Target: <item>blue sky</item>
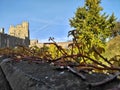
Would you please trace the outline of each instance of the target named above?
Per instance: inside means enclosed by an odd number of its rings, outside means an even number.
[[[71,39],[67,37],[69,29],[70,31],[71,29],[71,28],[69,24],[69,19],[73,17],[75,12],[77,8],[83,6],[84,0],[0,0],[0,28],[4,27],[5,28],[5,32],[8,33],[8,30],[10,25],[14,25],[21,24],[23,20],[24,21],[28,21],[30,26],[29,28],[30,30],[30,38],[33,39],[37,39],[41,42],[45,42],[49,40],[47,39],[50,37],[54,37],[56,41],[65,41]],[[103,12],[107,12],[106,13],[111,15],[113,11],[118,20],[120,20],[120,0],[101,0],[101,5],[104,9]]]

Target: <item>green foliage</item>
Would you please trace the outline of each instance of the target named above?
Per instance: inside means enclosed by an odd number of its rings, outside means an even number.
[[[114,15],[113,13],[110,17],[105,14],[106,13],[102,14],[101,15],[101,11],[104,9],[98,4],[100,4],[100,0],[86,0],[85,3],[86,4],[82,7],[79,7],[76,12],[74,17],[71,20],[70,18],[70,23],[71,27],[75,28],[75,30],[68,32],[70,33],[68,34],[73,36],[73,42],[77,43],[78,45],[80,42],[81,46],[79,47],[78,48],[80,52],[79,53],[85,54],[91,56],[89,55],[93,55],[93,52],[91,53],[93,46],[97,47],[95,48],[103,48],[104,50],[105,46],[105,43],[106,39],[110,37],[112,29],[114,28],[115,24],[115,20],[116,20]]]
[[[59,58],[61,55],[61,53],[60,52],[54,44],[50,44],[49,49],[50,50],[48,50],[50,54],[53,59]]]
[[[79,66],[82,71],[82,68],[86,70],[92,70],[96,72],[105,72],[108,70],[115,70],[120,71],[120,64],[119,59],[120,61],[120,57],[119,55],[111,56],[114,57],[109,60],[105,58],[100,54],[105,51],[106,39],[111,37],[114,32],[119,32],[118,27],[119,29],[120,24],[118,22],[116,27],[115,28],[116,20],[114,14],[113,14],[110,16],[106,15],[105,13],[101,14],[101,11],[104,9],[98,4],[100,4],[100,0],[86,0],[85,3],[86,4],[82,7],[79,7],[76,12],[74,17],[71,19],[70,20],[70,25],[75,29],[73,30],[68,32],[68,36],[71,35],[73,36],[73,41],[72,43],[68,45],[68,48],[64,48],[58,45],[54,40],[54,38],[50,37],[49,40],[50,40],[54,43],[48,43],[43,45],[43,47],[39,48],[36,46],[30,47],[30,48],[22,46],[17,46],[17,47],[12,49],[10,48],[6,48],[0,49],[0,55],[7,55],[12,57],[13,58],[14,57],[18,60],[23,59],[27,59],[36,62],[41,63],[38,61],[43,60],[53,62],[54,62],[55,66],[56,64],[60,64],[58,66],[64,65],[67,66],[75,66],[78,68]],[[108,48],[111,52],[112,51],[114,47],[108,46]],[[117,51],[120,48],[117,47]],[[115,50],[114,54],[116,52]]]
[[[120,22],[116,22],[116,24],[112,31],[112,36],[114,37],[118,35],[120,35]]]
[[[117,55],[120,55],[120,35],[119,35],[115,37],[108,42],[106,44],[107,48],[106,46],[106,52],[102,54],[105,56],[109,59]]]

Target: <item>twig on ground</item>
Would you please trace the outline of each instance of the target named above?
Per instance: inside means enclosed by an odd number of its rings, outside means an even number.
[[[76,75],[80,77],[81,77],[82,80],[86,80],[86,77],[80,73],[76,71],[72,68],[69,66],[65,67],[71,72]]]
[[[120,75],[120,72],[117,73],[114,74],[116,75],[111,76],[108,78],[107,78],[104,80],[100,82],[92,83],[88,84],[93,87],[94,87],[106,84],[106,83],[110,82],[115,79],[118,78],[116,77]]]
[[[70,72],[81,78],[82,80],[86,80],[86,77],[79,72],[78,72],[71,67],[69,66],[58,66],[54,68],[57,70],[66,70],[66,69],[70,71],[68,72]]]

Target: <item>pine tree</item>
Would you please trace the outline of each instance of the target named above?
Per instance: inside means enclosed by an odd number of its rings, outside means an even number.
[[[82,7],[77,8],[77,10],[74,17],[71,19],[70,20],[70,24],[72,28],[73,26],[74,30],[70,31],[69,34],[73,36],[73,40],[74,42],[76,41],[77,43],[81,43],[81,46],[77,48],[81,50],[79,53],[85,54],[87,53],[88,55],[90,51],[93,47],[94,45],[97,48],[103,48],[105,47],[105,43],[106,39],[110,37],[112,32],[111,32],[115,25],[116,18],[115,17],[113,13],[111,16],[106,15],[106,13],[101,14],[103,13],[100,12],[104,9],[100,6],[101,0],[86,0],[84,6]]]

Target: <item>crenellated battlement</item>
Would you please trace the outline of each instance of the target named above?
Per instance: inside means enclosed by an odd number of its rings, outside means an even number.
[[[11,25],[10,24],[9,33],[7,34],[4,33],[4,28],[1,28],[0,33],[0,48],[7,47],[15,47],[17,45],[29,46],[30,42],[29,33],[29,23],[27,22],[22,22],[24,23],[15,26]]]
[[[19,24],[15,26],[11,25],[9,29],[9,35],[13,36],[24,39],[27,38],[29,39],[29,23],[28,22],[24,22],[21,24]]]

